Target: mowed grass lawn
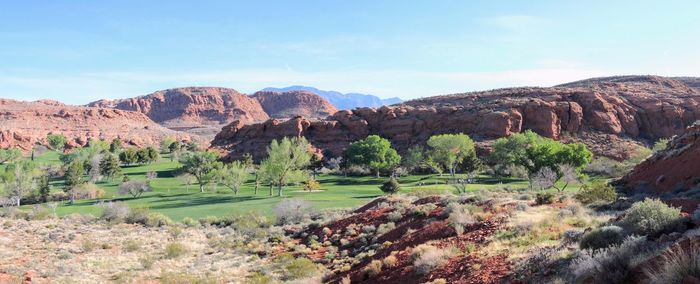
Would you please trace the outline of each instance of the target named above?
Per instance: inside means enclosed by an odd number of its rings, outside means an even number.
[[[269,196],[269,187],[261,186],[257,194],[254,194],[254,180],[253,175],[237,195],[221,184],[214,189],[212,185],[203,193],[199,192],[198,186],[194,183],[188,187],[174,176],[179,165],[177,161],[172,162],[166,154],[157,162],[148,165],[128,166],[123,168],[123,173],[132,179],[145,179],[146,172],[155,171],[159,175],[151,184],[153,191],[145,193],[140,197],[134,199],[130,196],[117,196],[116,192],[122,177],[109,181],[103,181],[96,184],[107,192],[101,200],[79,200],[73,204],[63,203],[56,209],[60,216],[72,213],[91,214],[98,216],[102,209],[96,205],[103,201],[124,201],[132,207],[146,207],[155,212],[160,212],[177,221],[188,216],[195,219],[207,216],[219,216],[255,212],[266,215],[272,215],[272,207],[284,198],[302,198],[308,201],[317,209],[332,208],[354,208],[384,194],[378,188],[388,178],[362,177],[346,177],[339,175],[319,175],[317,179],[321,185],[322,191],[314,192],[304,192],[301,186],[285,186],[282,197],[276,197],[276,187],[273,191],[273,196]],[[402,192],[444,193],[446,191],[454,191],[453,187],[444,183],[450,176],[426,175],[412,175],[398,179],[402,186]],[[498,187],[527,188],[527,180],[499,180],[482,176],[477,183],[468,185],[468,190],[477,190]],[[60,164],[58,152],[49,152],[34,159],[41,163]],[[63,190],[63,180],[52,181],[53,191]],[[31,205],[22,206],[29,211]],[[423,186],[417,186],[420,181]]]

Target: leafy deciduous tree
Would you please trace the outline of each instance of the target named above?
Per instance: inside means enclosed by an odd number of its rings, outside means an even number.
[[[187,152],[180,159],[181,166],[182,171],[193,175],[199,185],[200,192],[203,192],[206,185],[216,180],[223,166],[221,162],[217,161],[217,154],[210,152]]]
[[[371,135],[366,138],[352,143],[346,151],[346,158],[349,163],[355,165],[365,166],[375,171],[378,178],[382,170],[390,170],[399,165],[401,158],[398,154],[395,149],[391,148],[391,145],[389,141],[377,135]]]
[[[454,176],[457,167],[468,155],[475,155],[474,143],[470,137],[464,134],[443,134],[430,137],[427,143],[430,148],[429,154],[433,162],[437,163],[445,169],[449,170],[451,176]]]
[[[249,173],[249,168],[242,162],[238,161],[234,161],[227,165],[222,169],[222,173],[221,180],[222,184],[227,187],[233,191],[235,196],[239,192],[240,188],[245,182],[247,178]]]
[[[278,189],[278,196],[281,196],[283,187],[288,183],[296,181],[302,181],[306,179],[307,173],[303,170],[309,163],[311,159],[310,146],[304,137],[297,137],[290,139],[286,137],[279,141],[273,140],[268,149],[268,158],[261,163],[260,170],[263,174],[263,177],[268,180],[272,184],[276,185]]]

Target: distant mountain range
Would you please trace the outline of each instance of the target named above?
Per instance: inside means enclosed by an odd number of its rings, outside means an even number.
[[[274,88],[270,87],[262,90],[263,91],[279,92],[300,91],[306,91],[314,93],[326,99],[338,109],[353,109],[359,107],[380,107],[386,105],[397,104],[403,101],[399,98],[394,98],[382,99],[374,95],[357,93],[348,93],[344,94],[336,91],[330,91],[320,90],[313,87],[295,85],[283,88]]]

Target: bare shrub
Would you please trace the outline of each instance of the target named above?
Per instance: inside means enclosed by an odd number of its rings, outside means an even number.
[[[548,167],[544,167],[537,172],[530,180],[530,184],[532,188],[541,189],[539,190],[546,189],[553,187],[558,179],[557,174],[555,171]]]
[[[145,192],[151,191],[151,187],[146,181],[138,180],[129,180],[120,184],[117,191],[119,195],[124,195],[128,194],[133,196],[135,198],[139,197]]]
[[[620,245],[616,245],[600,250],[584,250],[578,258],[573,261],[570,266],[570,270],[572,274],[572,281],[576,283],[628,283],[630,279],[632,269],[646,257],[651,252],[651,248],[645,237],[630,236],[623,241]]]
[[[130,213],[130,209],[127,203],[117,201],[115,202],[109,202],[100,204],[104,209],[100,218],[107,221],[123,221],[128,217]]]
[[[685,283],[687,279],[700,278],[700,249],[698,246],[694,245],[688,249],[685,249],[679,245],[675,245],[670,252],[662,254],[662,261],[660,261],[658,267],[649,267],[644,271],[649,280],[649,284],[681,283]]]
[[[456,203],[451,203],[446,206],[445,210],[445,214],[448,214],[447,222],[453,227],[458,235],[461,235],[464,231],[464,227],[472,225],[478,222],[475,217],[469,209],[470,207]]]
[[[86,184],[81,184],[74,187],[68,192],[71,200],[90,199],[100,198],[104,196],[104,190],[91,183],[84,183]]]
[[[436,247],[429,245],[422,244],[412,249],[411,256],[413,260],[414,268],[414,272],[419,275],[424,275],[429,273],[436,268],[444,264],[453,254],[450,249],[440,249]]]
[[[274,206],[273,211],[277,219],[277,223],[281,225],[287,224],[298,223],[310,218],[310,217],[313,212],[311,205],[308,201],[302,199],[296,198],[292,198],[288,199],[284,199]]]

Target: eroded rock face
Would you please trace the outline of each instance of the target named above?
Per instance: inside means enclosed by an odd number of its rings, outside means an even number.
[[[302,91],[296,91],[279,93],[275,92],[259,92],[251,96],[240,93],[233,89],[216,87],[188,87],[158,91],[149,95],[126,99],[116,100],[103,100],[91,103],[89,106],[105,107],[144,113],[155,122],[173,130],[184,131],[210,139],[226,125],[234,121],[240,121],[247,124],[267,121],[270,118],[290,118],[300,115],[313,118],[323,118],[337,111],[328,101],[313,93]]]
[[[697,163],[700,159],[700,125],[695,125],[690,127],[683,133],[677,136],[669,142],[666,149],[657,153],[638,165],[627,175],[620,180],[622,184],[635,191],[645,191],[659,193],[688,190],[700,183],[700,164]]]
[[[298,116],[302,116],[312,118],[324,118],[338,111],[337,109],[324,98],[316,94],[306,91],[273,92],[267,91],[260,91],[252,95],[253,98],[258,100],[265,112],[272,118],[290,118]]]
[[[238,120],[248,123],[261,122],[270,118],[257,100],[232,89],[213,87],[187,87],[158,91],[149,95],[126,99],[116,100],[104,100],[91,103],[89,106],[107,107],[143,113],[156,122],[170,129],[183,131],[204,136],[212,136],[228,123]]]
[[[0,99],[0,148],[17,147],[28,151],[37,143],[44,143],[48,133],[63,133],[68,139],[68,147],[84,146],[92,138],[110,140],[119,137],[127,144],[137,146],[156,145],[163,139],[167,137],[180,140],[191,140],[190,135],[165,128],[155,123],[142,113],[106,108],[68,106],[58,102],[45,100],[34,102],[24,102],[4,99]]]
[[[647,142],[681,133],[689,125],[700,118],[700,93],[677,80],[653,76],[627,76],[593,79],[547,88],[514,88],[432,97],[410,101],[397,105],[375,109],[367,108],[341,111],[323,120],[316,121],[298,117],[287,121],[274,120],[246,126],[236,122],[223,130],[212,142],[212,147],[226,154],[228,159],[234,159],[246,152],[252,152],[258,159],[264,156],[266,147],[272,139],[278,139],[285,136],[305,136],[314,146],[330,155],[337,156],[353,141],[363,138],[370,134],[377,134],[391,140],[393,145],[402,152],[412,145],[423,144],[432,135],[444,133],[467,133],[485,147],[494,139],[530,129],[544,136],[567,141],[580,141],[586,144],[597,154],[619,159],[627,158],[636,144]]]

